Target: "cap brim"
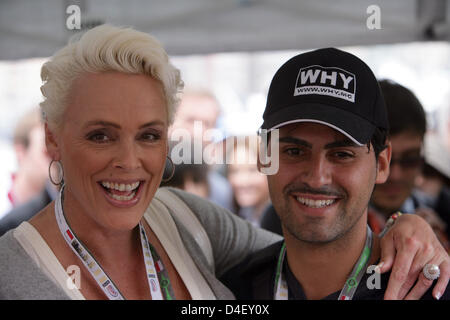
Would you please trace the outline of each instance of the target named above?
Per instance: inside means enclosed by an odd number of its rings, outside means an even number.
[[[359,116],[334,106],[322,104],[303,104],[299,105],[295,105],[283,108],[276,112],[267,116],[260,129],[273,130],[292,123],[307,122],[319,123],[330,127],[340,132],[346,136],[359,146],[367,144],[371,139],[376,127],[370,122]]]

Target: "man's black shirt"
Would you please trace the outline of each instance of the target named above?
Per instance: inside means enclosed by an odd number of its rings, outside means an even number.
[[[274,299],[275,276],[278,259],[283,242],[284,241],[280,241],[254,254],[230,270],[220,279],[235,295],[238,300],[270,300]],[[365,273],[361,280],[353,298],[355,300],[382,300],[389,281],[390,271],[380,275],[380,289],[375,288],[370,289],[368,284],[374,285],[376,284],[372,276],[376,273]],[[283,272],[285,275],[288,287],[288,296],[289,300],[307,300],[302,287],[291,271],[285,258],[283,268]],[[433,285],[423,296],[420,300],[434,300],[432,293]],[[337,300],[340,294],[340,290],[323,298],[323,300]],[[447,289],[440,300],[450,300],[450,290]]]

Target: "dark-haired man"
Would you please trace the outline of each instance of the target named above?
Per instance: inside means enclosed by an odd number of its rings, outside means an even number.
[[[240,299],[383,299],[387,287],[387,274],[382,275],[378,281],[372,282],[366,269],[371,265],[378,265],[383,259],[380,255],[380,242],[367,225],[368,204],[375,184],[383,183],[388,178],[391,147],[387,139],[388,122],[384,102],[376,79],[369,67],[362,61],[351,54],[332,48],[328,48],[301,54],[289,60],[277,71],[270,86],[262,128],[272,133],[278,128],[278,145],[270,144],[268,149],[279,148],[279,171],[268,177],[269,188],[272,203],[281,221],[284,240],[258,253],[227,273],[222,279]],[[398,275],[405,280],[414,255],[406,250],[398,255],[403,264],[401,271],[394,266],[388,298],[403,298],[416,279],[426,262],[436,265],[427,274],[428,278],[436,277],[440,266],[441,277],[433,292],[434,298],[449,297],[446,288],[449,275],[449,258],[444,251],[427,261],[417,257],[411,266],[413,282],[393,289],[393,282],[398,281]],[[431,282],[421,273],[418,281],[406,298],[417,299],[425,293],[424,298],[431,298]],[[430,227],[423,221],[423,232],[432,233]]]
[[[390,173],[385,183],[376,185],[371,199],[369,213],[369,224],[374,231],[378,232],[384,227],[384,223],[390,215],[397,211],[419,214],[430,223],[444,246],[449,249],[445,233],[446,225],[433,210],[427,207],[426,203],[414,191],[415,181],[420,174],[423,164],[423,156],[424,138],[426,130],[426,116],[423,106],[411,90],[399,84],[389,80],[383,80],[379,82],[386,106],[389,125],[389,137],[392,147],[392,157],[390,165]]]

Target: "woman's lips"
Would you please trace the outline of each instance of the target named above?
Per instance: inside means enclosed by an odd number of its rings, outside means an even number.
[[[133,206],[139,201],[142,188],[144,181],[131,181],[124,183],[125,182],[104,181],[100,181],[99,184],[108,202],[117,207],[128,207]]]

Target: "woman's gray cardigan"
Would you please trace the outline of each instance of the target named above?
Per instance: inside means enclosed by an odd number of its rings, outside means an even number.
[[[177,189],[169,189],[180,197],[198,218],[205,229],[210,239],[213,251],[215,266],[209,266],[206,258],[194,239],[176,217],[172,214],[183,242],[186,248],[218,299],[234,299],[233,293],[216,279],[226,271],[244,259],[247,255],[281,239],[279,236],[253,227],[248,223],[225,209],[217,206],[208,201]],[[62,289],[44,274],[27,254],[14,237],[11,230],[0,238],[0,299],[27,299],[31,300],[44,299],[69,299]]]

